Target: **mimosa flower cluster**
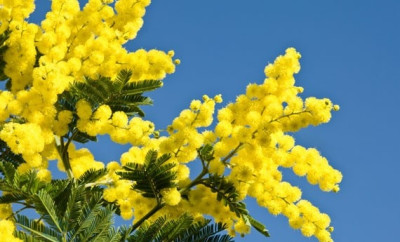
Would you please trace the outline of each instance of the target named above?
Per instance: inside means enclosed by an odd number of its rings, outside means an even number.
[[[131,52],[122,47],[126,42],[135,38],[143,23],[143,17],[150,0],[96,0],[89,0],[82,8],[77,0],[53,0],[51,10],[39,25],[26,21],[35,8],[33,0],[0,0],[0,35],[8,37],[0,48],[6,48],[3,55],[4,71],[9,88],[0,92],[0,137],[14,154],[20,155],[25,162],[18,167],[20,174],[36,170],[40,181],[51,182],[51,173],[48,169],[48,163],[56,160],[61,171],[70,172],[74,178],[80,178],[87,170],[107,168],[108,175],[98,183],[105,187],[103,199],[118,205],[122,219],[138,221],[151,211],[159,201],[143,196],[140,192],[133,190],[131,181],[121,179],[116,173],[129,163],[143,164],[147,153],[152,150],[172,156],[167,162],[174,165],[176,187],[163,189],[161,193],[163,206],[147,220],[154,221],[161,216],[176,218],[186,212],[198,220],[202,220],[206,214],[227,225],[230,235],[250,233],[251,226],[222,202],[203,180],[208,176],[222,176],[236,188],[240,202],[250,196],[273,215],[285,215],[291,228],[298,229],[306,237],[314,236],[320,241],[331,241],[330,217],[302,197],[301,189],[283,179],[282,169],[289,169],[326,192],[338,192],[342,176],[316,149],[296,145],[291,133],[311,125],[315,126],[329,122],[332,112],[340,109],[328,99],[311,97],[302,99],[299,95],[304,89],[295,85],[294,75],[300,71],[300,54],[293,48],[289,48],[271,64],[265,67],[265,81],[260,84],[249,84],[244,94],[238,96],[235,101],[217,110],[215,106],[223,102],[221,94],[211,98],[205,94],[201,100],[195,100],[160,134],[152,122],[122,111],[114,111],[108,104],[94,105],[87,100],[81,98],[71,110],[59,110],[58,101],[61,94],[68,92],[71,84],[101,77],[115,79],[121,70],[132,70],[129,83],[137,83],[147,80],[161,80],[168,74],[172,74],[181,60],[174,58],[174,51],[147,50],[141,49]],[[64,144],[64,138],[71,134],[71,129],[93,137],[106,134],[116,143],[133,145],[118,161],[96,161],[88,148],[75,149],[74,141]],[[10,241],[21,241],[13,236],[15,226],[12,219],[13,211],[10,204],[0,204],[0,234]],[[190,162],[200,162],[199,150],[206,145],[212,146],[213,156],[210,161],[202,160],[204,171],[195,179],[190,178]],[[212,123],[216,113],[217,121]]]
[[[262,85],[250,84],[245,94],[238,96],[237,100],[218,111],[218,121],[214,130],[198,131],[205,127],[210,127],[216,102],[221,102],[221,95],[211,99],[207,96],[203,96],[203,102],[196,100],[174,120],[168,128],[168,136],[150,139],[142,148],[133,147],[121,157],[122,166],[130,161],[143,161],[148,150],[157,148],[161,153],[172,153],[173,157],[170,162],[175,162],[178,170],[178,183],[183,187],[190,182],[187,163],[196,160],[198,148],[205,144],[212,144],[214,148],[214,158],[209,165],[209,172],[220,175],[226,174],[229,180],[233,182],[240,193],[240,198],[244,199],[248,196],[254,197],[260,206],[266,207],[271,214],[276,215],[282,214],[288,218],[290,226],[295,229],[299,229],[305,237],[315,236],[321,241],[330,241],[330,217],[306,200],[301,199],[301,189],[283,180],[280,168],[292,169],[297,176],[305,176],[309,184],[318,185],[324,191],[338,192],[342,174],[330,166],[327,160],[314,148],[306,148],[295,144],[294,138],[288,134],[310,125],[317,125],[328,122],[331,117],[331,111],[338,108],[328,99],[318,99],[313,97],[302,100],[298,95],[304,88],[294,86],[293,75],[300,70],[299,60],[300,54],[290,47],[284,56],[278,57],[275,62],[265,67],[266,79]],[[188,200],[182,200],[176,191],[166,191],[166,203],[173,207],[165,207],[163,212],[190,211],[193,215],[200,214],[212,215],[217,221],[231,225],[231,234],[239,233],[244,234],[249,233],[250,227],[246,225],[222,203],[217,201],[215,193],[200,185],[190,191]],[[128,201],[131,197],[128,185],[115,182],[112,188],[105,190],[107,194],[111,193],[109,201]],[[126,206],[127,211],[142,214],[143,207],[136,207],[136,203],[132,202],[130,207]],[[125,188],[125,197],[120,195]],[[176,198],[171,200],[172,192]],[[150,203],[147,209],[152,208]]]

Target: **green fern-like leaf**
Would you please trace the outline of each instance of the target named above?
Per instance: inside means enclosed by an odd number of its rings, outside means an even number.
[[[9,203],[13,203],[24,200],[28,197],[26,194],[22,193],[15,192],[13,193],[7,194],[0,196],[0,204]]]
[[[74,242],[89,241],[120,241],[122,237],[118,230],[113,228],[113,215],[116,209],[114,205],[104,202],[102,195],[102,188],[96,186],[90,187],[86,187],[86,182],[96,181],[106,173],[105,169],[95,171],[93,170],[85,173],[80,180],[54,180],[49,183],[44,183],[37,179],[35,172],[29,172],[22,175],[15,171],[14,166],[7,162],[0,163],[4,178],[0,180],[0,188],[4,191],[9,191],[9,193],[0,197],[0,202],[13,202],[23,200],[25,205],[24,209],[33,207],[40,216],[40,222],[35,220],[31,220],[17,212],[16,220],[19,230],[14,234],[25,241],[63,241],[64,238]]]
[[[4,177],[4,179],[3,180],[10,183],[14,180],[14,176],[16,172],[16,168],[15,167],[12,163],[8,162],[0,162],[0,170]]]
[[[155,240],[160,241],[171,241],[178,237],[182,234],[188,229],[189,229],[193,222],[193,217],[190,216],[186,214],[181,215],[177,220],[171,220],[167,221],[161,229],[160,233]]]
[[[64,196],[68,195],[68,199],[65,204],[61,205],[63,206],[58,206],[59,210],[64,208],[65,212],[60,214],[61,218],[61,225],[64,231],[70,231],[77,224],[82,211],[83,202],[85,201],[86,192],[84,187],[82,186],[77,186],[79,187],[74,187],[74,189],[69,189],[62,195]],[[73,186],[71,183],[71,187]]]
[[[97,138],[96,136],[92,136],[77,130],[75,130],[75,134],[73,135],[72,140],[73,140],[80,143],[86,143],[90,141],[92,141],[97,142]]]
[[[113,80],[110,78],[101,76],[96,79],[86,78],[82,81],[73,83],[68,90],[58,96],[58,100],[56,106],[58,111],[67,110],[74,112],[73,121],[69,125],[69,133],[64,138],[71,138],[71,134],[73,133],[72,140],[76,141],[80,143],[85,143],[89,141],[97,141],[97,138],[76,130],[76,125],[78,118],[76,111],[76,104],[79,100],[83,99],[90,103],[94,113],[100,105],[107,105],[111,108],[112,112],[123,111],[130,117],[138,115],[143,117],[145,115],[140,106],[147,105],[151,105],[152,101],[149,97],[143,96],[143,93],[154,90],[162,86],[162,81],[156,80],[147,80],[133,83],[129,83],[132,72],[127,70],[123,70],[118,73],[117,77]]]
[[[111,229],[113,222],[112,218],[113,214],[113,208],[111,207],[102,207],[102,205],[99,211],[98,211],[96,216],[91,221],[91,225],[86,229],[83,232],[80,236],[80,241],[104,241],[108,238],[108,234]]]
[[[22,155],[13,153],[6,143],[2,140],[0,140],[0,160],[3,161],[9,162],[15,166],[13,167],[18,167],[20,164],[25,163],[24,158],[23,160]]]
[[[58,179],[53,179],[49,184],[48,182],[44,188],[51,196],[54,200],[57,205],[60,204],[62,204],[59,198],[65,199],[65,191],[67,191],[72,188],[68,187],[71,185],[72,181],[68,180]]]
[[[185,242],[200,242],[204,241],[211,242],[229,242],[233,241],[232,237],[226,234],[221,234],[226,228],[225,224],[220,223],[210,224],[210,220],[203,220],[205,221],[200,221],[191,225],[188,229],[177,238],[176,237],[175,241]]]
[[[58,110],[65,110],[75,111],[75,105],[80,99],[84,99],[89,102],[95,111],[99,106],[104,104],[109,105],[113,112],[120,111],[124,111],[130,116],[137,114],[141,116],[144,115],[143,111],[138,107],[142,105],[152,105],[152,99],[143,96],[143,93],[154,90],[162,86],[162,82],[158,80],[149,80],[133,83],[128,83],[128,82],[133,72],[126,70],[122,70],[113,81],[112,79],[105,77],[100,77],[95,80],[87,77],[83,82],[77,82],[71,85],[70,89],[59,96],[58,105]]]
[[[0,162],[0,169],[3,174],[3,179],[0,179],[0,190],[8,193],[2,196],[0,200],[3,203],[14,202],[22,200],[27,198],[27,203],[30,203],[32,199],[28,199],[36,194],[39,190],[43,188],[46,184],[38,179],[37,180],[36,173],[32,171],[22,175],[17,172],[12,164],[8,162]]]
[[[132,237],[131,234],[132,230],[132,226],[129,226],[123,225],[119,227],[118,228],[117,232],[121,237],[120,242],[128,241],[129,238]]]
[[[39,191],[37,195],[37,199],[35,199],[35,207],[37,212],[42,215],[43,219],[50,225],[55,229],[61,232],[62,232],[61,225],[60,227],[59,220],[56,210],[56,206],[52,197],[43,189]]]
[[[198,153],[201,160],[208,162],[215,158],[214,157],[213,154],[214,156],[213,146],[209,144],[207,144],[198,149]]]
[[[177,219],[168,221],[166,216],[160,217],[155,221],[150,224],[143,224],[132,236],[128,238],[128,242],[143,242],[152,241],[156,242],[167,241],[174,241],[178,242],[189,241],[194,241],[201,242],[206,241],[225,242],[232,241],[232,238],[228,235],[219,234],[226,229],[226,226],[220,223],[209,225],[210,220],[206,220],[197,222],[194,222],[193,217],[187,214],[184,214]]]
[[[106,241],[109,242],[120,242],[122,238],[122,236],[119,232],[118,230],[114,229],[114,227],[111,227],[108,232]]]
[[[165,216],[155,219],[157,220],[151,223],[152,224],[145,223],[130,237],[127,240],[130,242],[139,242],[154,241],[157,236],[159,236],[160,230],[161,232],[162,227],[166,222],[167,221]]]
[[[56,242],[61,241],[61,237],[60,233],[52,229],[46,227],[43,223],[30,219],[23,215],[18,214],[16,218],[16,224],[24,230],[28,232],[35,237],[43,241],[51,241]],[[32,236],[27,236],[30,237]]]
[[[162,81],[156,80],[145,80],[143,81],[131,83],[128,84],[123,87],[121,93],[128,96],[132,95],[139,94],[157,89],[161,87],[162,87],[163,83]]]
[[[30,203],[30,199],[37,191],[46,185],[38,179],[35,172],[29,172],[25,174],[21,175],[17,172],[13,164],[9,162],[0,162],[0,169],[4,178],[0,179],[0,190],[8,193],[4,194],[0,197],[0,203],[10,203],[19,201],[23,200],[27,200],[27,203]]]
[[[0,36],[0,81],[8,80],[9,78],[4,74],[4,70],[6,63],[4,59],[4,55],[8,47],[6,44],[6,42],[9,37],[10,32],[9,30],[5,30]]]
[[[223,202],[225,206],[228,206],[230,210],[243,219],[245,223],[249,224],[253,227],[259,232],[267,237],[270,236],[268,231],[264,225],[250,216],[245,203],[238,200],[239,195],[233,183],[228,181],[223,177],[215,175],[211,175],[200,183],[210,188],[212,192],[217,193],[217,200]]]
[[[216,175],[212,175],[202,181],[202,184],[210,188],[212,192],[217,193],[217,200],[222,201],[225,205],[229,206],[230,210],[235,213],[238,217],[249,214],[244,203],[239,201],[238,200],[239,195],[233,183],[229,182],[223,177],[221,177]]]
[[[175,187],[176,185],[174,181],[176,178],[176,172],[171,170],[176,166],[171,163],[165,163],[169,160],[170,156],[166,154],[158,158],[157,157],[157,152],[151,149],[147,154],[143,165],[135,163],[129,163],[122,168],[126,171],[116,173],[123,179],[134,181],[133,189],[141,192],[144,197],[156,198],[160,198],[162,189]]]
[[[91,169],[87,170],[86,172],[82,174],[78,180],[78,183],[81,184],[86,184],[94,182],[105,176],[107,173],[107,169],[105,168],[103,169],[97,169],[99,170]]]
[[[114,210],[114,206],[103,206],[102,197],[102,192],[92,192],[90,197],[83,205],[75,226],[69,230],[69,241],[105,241],[111,229],[111,225],[113,224],[112,217]]]
[[[48,240],[40,239],[30,234],[20,230],[18,230],[14,232],[14,236],[20,239],[25,242],[46,242],[50,240]]]

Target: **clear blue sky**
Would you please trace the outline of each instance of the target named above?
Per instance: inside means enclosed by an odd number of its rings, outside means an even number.
[[[297,83],[305,88],[304,96],[328,97],[341,106],[341,111],[335,113],[330,123],[306,129],[296,135],[297,144],[318,149],[329,159],[332,165],[342,171],[344,175],[340,193],[336,194],[325,193],[286,172],[283,178],[302,186],[303,197],[310,200],[323,211],[330,214],[335,228],[333,235],[335,242],[355,242],[398,241],[398,233],[400,226],[399,164],[400,136],[399,120],[400,88],[400,2],[396,0],[285,0],[221,1],[154,0],[147,10],[145,23],[136,40],[131,41],[126,47],[132,51],[139,48],[168,50],[173,49],[182,62],[174,74],[165,79],[164,87],[150,96],[156,101],[153,107],[146,108],[147,118],[155,122],[157,128],[165,128],[182,109],[187,107],[193,98],[200,98],[204,94],[214,95],[222,93],[226,103],[234,100],[237,95],[243,93],[248,82],[263,82],[263,67],[288,47],[295,47],[302,55],[302,70],[297,76]],[[304,241],[317,241],[302,237],[299,231],[292,230],[283,216],[274,217],[265,209],[259,209],[253,201],[249,201],[249,209],[255,217],[266,224],[273,236],[265,241],[281,242]],[[99,143],[90,145],[97,160],[118,160],[121,153],[127,150],[128,146],[111,146],[105,137]],[[255,231],[250,235],[236,241],[264,241],[263,237]],[[37,0],[38,6],[45,3],[49,0]]]

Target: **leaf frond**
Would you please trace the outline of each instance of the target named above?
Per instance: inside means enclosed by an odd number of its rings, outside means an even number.
[[[28,232],[35,237],[39,238],[43,241],[51,241],[56,242],[61,240],[61,236],[58,232],[53,230],[53,229],[46,227],[43,223],[30,219],[27,217],[23,215],[18,214],[16,218],[16,224],[24,230]]]
[[[226,225],[221,223],[209,224],[211,220],[203,220],[205,221],[200,221],[192,224],[188,229],[177,238],[176,237],[175,241],[181,241],[200,242],[204,241],[211,242],[229,242],[233,241],[233,238],[226,234],[219,234],[226,229]]]
[[[162,86],[162,81],[158,80],[146,80],[138,82],[129,82],[133,72],[129,70],[121,70],[117,75],[117,76],[113,81],[111,78],[99,76],[97,79],[86,78],[82,81],[73,83],[70,87],[69,90],[59,95],[57,105],[56,104],[58,110],[69,110],[74,112],[76,111],[75,106],[79,100],[83,99],[90,103],[94,112],[102,104],[109,105],[113,112],[120,111],[124,111],[130,117],[134,115],[144,116],[144,112],[138,107],[144,105],[151,105],[152,101],[150,98],[143,96],[143,93],[154,90]],[[92,137],[80,137],[83,135],[78,135],[75,141],[82,142],[86,142],[92,139]]]
[[[169,155],[164,155],[157,159],[158,152],[154,150],[150,150],[146,155],[144,164],[143,165],[135,163],[129,163],[123,166],[124,171],[116,172],[121,178],[126,180],[135,181],[133,189],[142,193],[142,196],[151,198],[155,198],[159,199],[161,196],[161,189],[176,187],[175,178],[176,180],[176,172],[172,170],[176,165],[172,163],[166,163],[171,156]]]
[[[59,223],[59,219],[56,212],[56,207],[54,201],[48,193],[43,189],[39,191],[37,195],[37,199],[35,199],[35,207],[37,212],[42,215],[44,220],[50,225],[54,227],[59,231],[62,232],[62,230]]]
[[[105,176],[107,173],[107,169],[105,168],[101,169],[97,169],[99,170],[94,169],[90,169],[85,172],[80,176],[78,180],[78,184],[86,184],[94,182]]]

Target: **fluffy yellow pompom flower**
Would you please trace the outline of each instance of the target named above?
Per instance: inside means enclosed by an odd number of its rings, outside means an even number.
[[[162,195],[164,200],[167,205],[174,206],[178,204],[181,200],[181,195],[177,188],[169,188],[167,189],[163,189],[161,192]]]
[[[190,105],[190,109],[194,111],[198,111],[200,109],[201,105],[201,104],[200,100],[193,100]]]
[[[6,219],[10,216],[12,215],[12,209],[11,204],[0,204],[0,219]]]
[[[78,117],[82,119],[87,120],[91,117],[92,113],[92,109],[91,106],[86,100],[82,99],[76,103],[76,108]]]
[[[172,58],[175,54],[176,53],[172,50],[171,50],[167,52],[168,56],[170,56]]]
[[[15,226],[13,222],[9,220],[3,220],[5,219],[1,220],[0,221],[0,233],[2,241],[13,242],[21,242],[23,241],[13,236],[14,230],[15,230]]]
[[[37,174],[38,179],[44,182],[48,182],[47,183],[51,182],[51,177],[52,179],[51,172],[49,170],[45,169],[40,169]]]
[[[236,223],[235,223],[234,227],[235,231],[243,235],[249,233],[251,228],[249,224],[244,223],[244,221],[242,220],[240,220]]]
[[[214,101],[217,103],[222,103],[223,101],[222,96],[223,95],[219,94],[214,97]]]
[[[308,223],[304,223],[301,227],[301,232],[304,236],[309,237],[310,237],[314,234],[316,230],[316,226],[312,223],[310,222],[306,222]]]
[[[340,106],[338,105],[334,105],[333,108],[334,111],[339,111],[340,110]]]
[[[120,111],[116,112],[115,112],[112,117],[112,123],[117,127],[121,127],[121,128],[126,126],[128,122],[128,118],[126,114],[124,112]]]
[[[107,120],[111,117],[112,113],[112,112],[111,108],[107,105],[102,105],[97,108],[97,109],[94,113],[93,118],[99,120]]]
[[[218,123],[215,129],[215,134],[220,137],[225,137],[229,136],[232,132],[232,126],[230,122],[226,121],[222,121]]]

